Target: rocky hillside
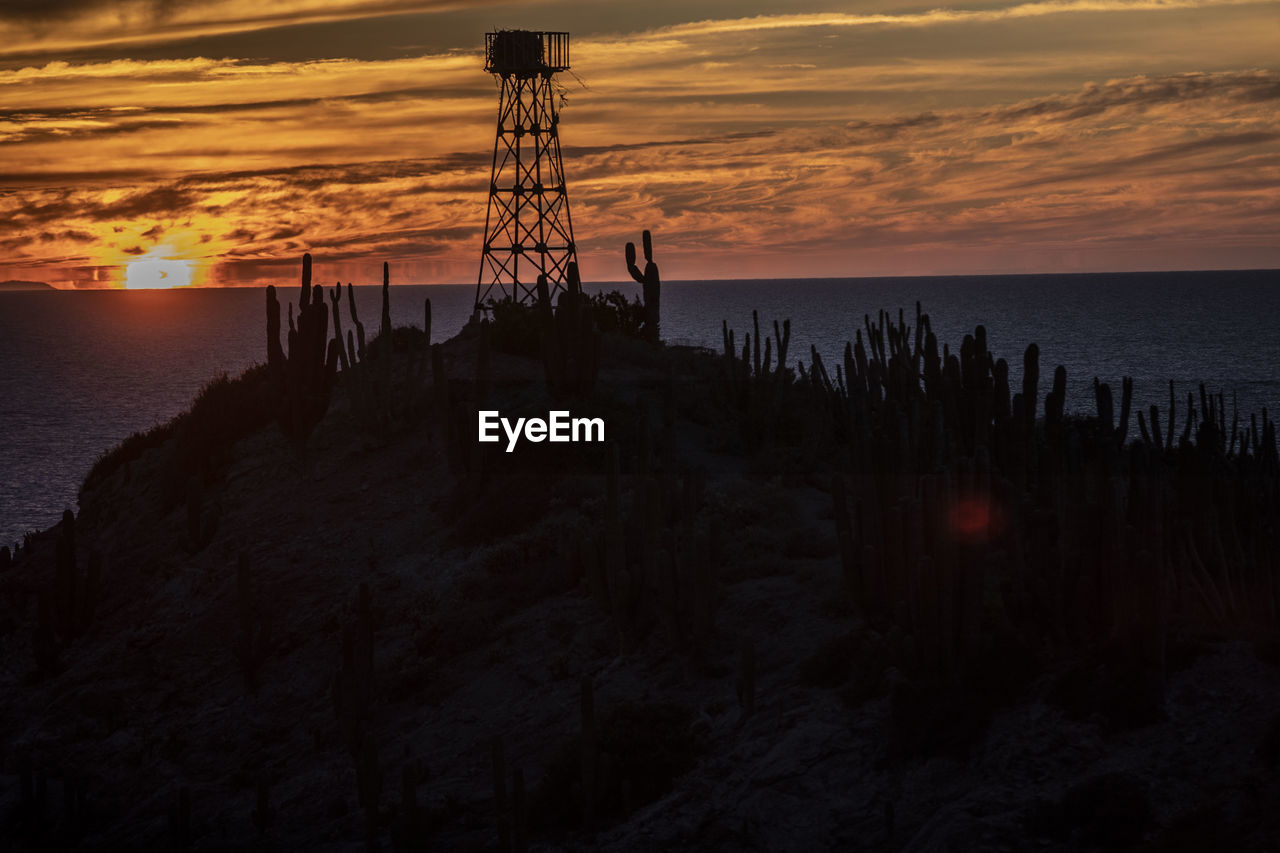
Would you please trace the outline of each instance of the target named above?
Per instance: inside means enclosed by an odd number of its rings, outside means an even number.
[[[432,348],[420,330],[399,330],[337,353],[311,312],[264,368],[212,384],[188,415],[107,455],[86,483],[78,515],[32,539],[0,570],[0,804],[13,849],[906,850],[1266,850],[1280,834],[1280,685],[1274,615],[1275,437],[1266,420],[1242,439],[1213,399],[1176,447],[1151,414],[1145,442],[1126,443],[1107,392],[1095,418],[1068,418],[1031,383],[1012,396],[980,333],[952,354],[925,335],[927,320],[870,323],[832,379],[816,357],[796,366],[783,324],[711,353],[655,344],[638,313],[595,313],[572,297],[558,309],[505,310]],[[604,444],[477,444],[474,418],[482,407],[515,419],[561,408],[605,421]]]

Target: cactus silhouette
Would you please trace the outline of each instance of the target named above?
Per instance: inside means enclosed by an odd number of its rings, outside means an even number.
[[[288,355],[278,353],[279,339],[271,334],[279,330],[279,307],[274,286],[267,287],[268,323],[268,361],[270,366],[274,354],[275,364],[270,369],[277,399],[277,420],[283,433],[300,448],[328,410],[331,389],[339,360],[339,343],[328,338],[328,311],[321,286],[311,287],[312,261],[310,254],[304,254],[296,325],[291,304],[289,314]]]
[[[567,269],[565,290],[559,296],[558,304],[552,308],[548,282],[545,276],[539,276],[537,283],[537,307],[544,371],[549,393],[556,399],[589,397],[593,393],[599,372],[600,334],[594,324],[590,302],[582,293],[577,264],[571,261]]]
[[[656,343],[659,339],[661,281],[658,267],[653,258],[652,238],[649,230],[644,230],[642,236],[643,252],[646,263],[643,272],[637,266],[636,246],[629,241],[625,248],[625,257],[628,270],[633,279],[642,286],[644,306],[644,335],[645,339]]]

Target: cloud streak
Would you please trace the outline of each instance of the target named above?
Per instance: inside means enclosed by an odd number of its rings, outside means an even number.
[[[108,45],[135,46],[322,23],[334,23],[392,15],[431,14],[499,4],[500,0],[338,0],[276,0],[268,5],[254,0],[16,0],[0,8],[0,54],[26,54],[38,49],[53,52]]]
[[[918,27],[944,24],[981,23],[1081,13],[1138,12],[1154,12],[1252,5],[1267,5],[1271,0],[1045,0],[985,9],[965,9],[939,8],[920,13],[892,14],[860,14],[838,13],[768,15],[745,18],[700,21],[666,27],[653,32],[651,38],[698,36],[782,29],[866,27]]]
[[[664,270],[670,277],[934,273],[1036,269],[1239,265],[1239,258],[1280,257],[1273,241],[1280,183],[1280,75],[1266,68],[1275,44],[1266,26],[1278,3],[1140,2],[1034,2],[973,10],[835,15],[819,11],[722,20],[691,20],[646,31],[576,38],[573,56],[586,88],[567,77],[562,130],[577,240],[588,277],[619,278],[618,247],[640,227],[652,227],[663,239]],[[0,68],[0,276],[84,284],[116,280],[130,259],[167,246],[198,262],[209,283],[258,283],[305,249],[331,260],[334,275],[368,281],[385,257],[403,280],[469,281],[475,275],[492,143],[495,91],[471,45],[444,51],[376,60],[332,57],[295,61],[199,57],[71,62],[50,57],[23,67]],[[224,19],[182,3],[146,19],[154,29],[275,24],[245,3],[227,0]],[[325,14],[378,15],[447,8],[450,4],[300,3],[280,20],[300,22]],[[62,4],[78,22],[104,13],[95,4]],[[1142,33],[1147,47],[1121,52]]]

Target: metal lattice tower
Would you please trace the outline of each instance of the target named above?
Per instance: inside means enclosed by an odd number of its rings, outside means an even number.
[[[553,297],[564,285],[568,263],[577,261],[560,146],[553,74],[569,69],[569,33],[510,30],[486,33],[486,69],[500,79],[499,106],[484,238],[476,298],[477,307],[491,298],[511,297],[519,303],[535,302],[537,277],[546,275]]]

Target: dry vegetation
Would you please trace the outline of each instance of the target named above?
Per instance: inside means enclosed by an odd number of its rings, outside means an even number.
[[[644,303],[586,299],[572,282],[556,305],[502,306],[446,343],[430,345],[430,330],[388,329],[367,343],[359,320],[332,336],[323,292],[305,280],[287,346],[270,347],[266,366],[210,383],[190,411],[105,455],[85,481],[80,515],[31,540],[0,576],[4,832],[19,849],[361,849],[978,849],[1113,850],[1262,849],[1280,828],[1263,804],[1277,796],[1280,465],[1271,421],[1240,419],[1206,391],[1164,412],[1137,413],[1142,439],[1128,439],[1130,385],[1097,384],[1097,413],[1063,413],[1063,370],[1042,397],[1037,349],[1027,349],[1020,389],[977,330],[952,351],[933,338],[926,315],[867,318],[832,376],[815,352],[796,362],[785,323],[725,337],[721,354],[657,344],[657,273],[648,244]],[[561,407],[606,420],[607,445],[520,444],[514,454],[473,440],[480,405],[514,417]]]

